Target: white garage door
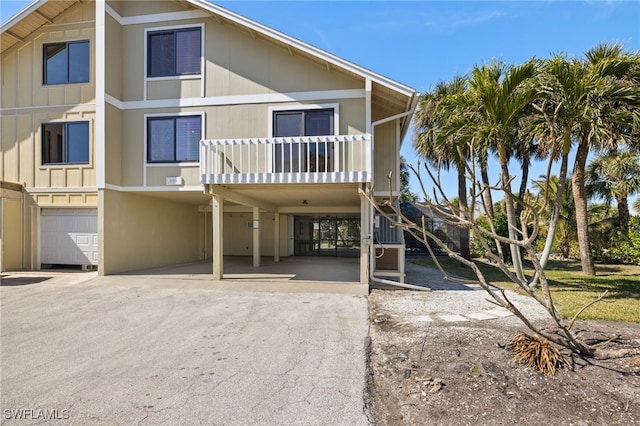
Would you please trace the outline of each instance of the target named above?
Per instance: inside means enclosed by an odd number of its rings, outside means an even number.
[[[79,265],[97,265],[98,257],[97,209],[41,209],[40,231],[41,263],[46,264]]]

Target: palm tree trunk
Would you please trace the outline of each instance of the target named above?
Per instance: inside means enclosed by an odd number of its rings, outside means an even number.
[[[620,231],[624,234],[628,234],[628,230],[630,218],[628,200],[627,196],[620,194],[616,196],[619,223],[619,227]]]
[[[553,208],[549,223],[548,231],[543,251],[540,257],[540,264],[543,269],[546,267],[552,248],[559,219],[562,202],[562,198],[564,194],[566,182],[566,178],[568,169],[568,160],[571,144],[570,133],[566,131],[563,137],[563,143],[561,165]]]
[[[562,155],[562,160],[559,178],[552,212],[549,221],[547,234],[544,247],[539,259],[539,262],[542,269],[545,268],[551,253],[559,221],[561,207],[566,185],[566,178],[568,166],[568,153]],[[561,247],[564,258],[568,258],[569,248],[568,231],[566,224],[563,230]],[[530,284],[532,288],[537,286],[539,282],[539,277],[537,272]]]
[[[527,157],[522,159],[522,177],[519,190],[519,199],[524,200],[526,192],[528,180],[529,168],[530,164],[530,160],[527,155]],[[516,216],[519,218],[523,208],[522,204],[518,203],[516,206]]]
[[[493,221],[494,217],[494,213],[492,197],[490,187],[490,183],[487,170],[487,166],[486,161],[482,161],[480,165],[482,183],[484,188],[486,189],[483,193],[483,197],[482,197],[486,213],[490,220]]]
[[[458,174],[458,192],[460,211],[460,217],[462,220],[466,220],[468,211],[467,194],[465,171],[464,166],[457,166]],[[460,229],[459,233],[460,255],[466,260],[471,260],[470,251],[469,230],[465,227]]]
[[[569,231],[567,226],[565,226],[561,233],[561,248],[562,254],[564,259],[568,259],[570,252],[570,250]]]
[[[511,195],[510,177],[508,167],[508,163],[505,155],[499,155],[499,158],[501,166],[501,177],[503,189],[505,192],[505,200],[508,225],[508,233],[509,239],[515,242],[519,240],[517,229],[517,224],[513,200]],[[516,276],[522,283],[526,283],[523,270],[519,246],[513,243],[509,244],[511,256]]]
[[[485,211],[490,221],[492,224],[495,216],[493,205],[492,197],[490,187],[490,183],[487,170],[487,163],[486,159],[480,159],[480,166],[482,185],[485,190],[482,194],[482,200],[484,205]],[[500,259],[504,261],[505,257],[502,248],[502,244],[496,240],[496,248],[497,254]]]
[[[545,242],[545,245],[540,257],[540,264],[542,268],[545,268],[552,249],[553,244],[559,219],[563,195],[565,190],[568,165],[568,155],[563,154],[561,168],[556,191],[552,213],[549,221],[548,230]]]
[[[582,268],[582,272],[587,275],[595,276],[595,269],[589,243],[588,228],[587,203],[587,199],[585,187],[585,168],[589,149],[587,140],[582,139],[577,150],[573,173],[573,182],[572,180],[574,202],[576,211],[576,218],[577,232]]]

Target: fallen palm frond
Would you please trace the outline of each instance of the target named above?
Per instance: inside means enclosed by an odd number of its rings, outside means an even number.
[[[559,350],[548,341],[537,336],[531,336],[524,333],[518,333],[506,346],[509,351],[513,353],[514,359],[549,376],[554,376],[559,369],[567,365],[567,362]]]

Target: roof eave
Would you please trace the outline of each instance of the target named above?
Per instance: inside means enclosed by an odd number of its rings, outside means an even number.
[[[409,102],[409,105],[407,109],[410,113],[405,121],[402,126],[401,136],[400,141],[400,146],[402,146],[406,135],[410,127],[412,118],[414,115],[420,97],[420,93],[415,92],[412,96]]]
[[[48,1],[49,0],[35,0],[30,4],[10,18],[4,23],[0,27],[0,34],[8,30],[23,19]]]

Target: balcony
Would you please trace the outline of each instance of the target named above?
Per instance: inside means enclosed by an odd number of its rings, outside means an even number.
[[[201,140],[200,145],[200,164],[201,184],[246,184],[269,183],[347,183],[372,182],[372,140],[370,134],[356,135],[237,139],[215,140]]]

